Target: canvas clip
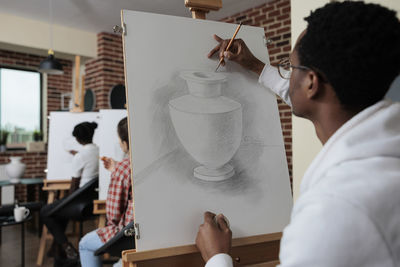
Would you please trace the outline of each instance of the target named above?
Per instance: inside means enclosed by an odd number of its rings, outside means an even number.
[[[137,240],[140,239],[140,235],[139,224],[137,223],[134,224],[134,229],[131,228],[131,232],[133,230],[132,236],[134,233]]]
[[[267,38],[264,34],[263,38],[265,47],[266,46],[267,46],[271,44],[272,44],[273,40],[271,38]]]
[[[126,35],[126,27],[125,22],[122,26],[118,25],[115,25],[113,28],[113,32],[116,33]]]
[[[124,231],[124,235],[128,237],[131,237],[135,235],[135,227],[131,227],[133,228],[129,228],[125,230]]]

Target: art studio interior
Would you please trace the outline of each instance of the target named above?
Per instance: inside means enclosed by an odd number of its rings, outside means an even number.
[[[400,210],[390,195],[400,195],[400,49],[382,43],[400,43],[400,0],[335,1],[331,0],[169,0],[162,1],[124,0],[105,1],[97,0],[0,0],[0,266],[76,267],[105,266],[201,266],[212,267],[259,266],[400,266]],[[342,85],[340,76],[323,60],[305,56],[314,39],[315,51],[324,46],[316,43],[331,35],[343,36],[342,51],[352,50],[363,66],[362,49],[381,55],[364,45],[346,47],[347,41],[359,33],[359,43],[376,38],[377,42],[371,46],[388,53],[387,59],[380,55],[375,67],[392,73],[387,82],[376,83],[385,87],[385,93],[367,104],[354,104],[335,90]],[[368,221],[352,208],[364,205],[376,226],[378,238],[360,241],[368,235],[355,233],[353,246],[361,246],[358,252],[366,261],[346,260],[341,250],[313,253],[313,229],[328,227],[339,235],[344,233],[346,217],[361,231]],[[363,31],[344,34],[340,23],[332,22],[340,12],[358,14],[349,25],[377,19],[375,28],[383,27],[391,30],[366,38]],[[324,227],[324,211],[340,209],[338,224]],[[360,178],[367,169],[369,178],[349,185],[341,180],[344,172]],[[378,168],[386,169],[384,186],[376,186],[372,176]],[[335,56],[337,71],[343,63],[348,73],[353,73],[349,58]],[[362,117],[376,119],[376,133],[367,129]],[[382,199],[383,206],[368,206],[369,199]],[[321,234],[320,239],[328,242],[332,236]],[[361,78],[374,82],[371,74]],[[369,258],[375,251],[377,263]],[[342,247],[335,238],[332,246]],[[332,194],[337,201],[326,200]]]

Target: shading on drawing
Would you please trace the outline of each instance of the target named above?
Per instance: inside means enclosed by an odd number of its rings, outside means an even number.
[[[275,95],[258,84],[256,76],[231,63],[214,73],[218,61],[209,60],[206,56],[215,43],[211,35],[216,34],[230,39],[237,25],[138,12],[124,11],[123,16],[124,23],[131,29],[124,37],[128,103],[134,188],[135,220],[140,226],[141,237],[135,245],[138,250],[153,249],[193,244],[203,213],[208,210],[226,215],[230,221],[234,238],[282,231],[289,220],[291,205],[290,185],[277,104]],[[263,41],[264,32],[262,28],[243,26],[237,37],[243,39],[258,58],[268,63],[268,54]],[[160,37],[163,41],[163,50],[159,46]],[[248,227],[249,220],[253,222],[252,227]]]
[[[169,103],[169,109],[172,121],[177,135],[186,151],[201,165],[194,169],[194,177],[208,181],[221,181],[232,177],[235,173],[234,167],[228,163],[232,158],[239,147],[242,135],[242,108],[241,104],[233,100],[223,96],[221,91],[223,84],[226,80],[226,76],[220,73],[197,70],[193,71],[184,71],[179,74],[184,79],[185,79],[188,85],[189,94],[173,99]]]

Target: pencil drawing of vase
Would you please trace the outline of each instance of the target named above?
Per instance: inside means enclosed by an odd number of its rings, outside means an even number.
[[[194,169],[194,177],[208,181],[221,181],[232,177],[235,173],[234,167],[229,162],[237,151],[240,145],[242,134],[242,108],[241,104],[222,95],[221,89],[223,84],[227,80],[225,75],[219,73],[203,71],[184,71],[179,74],[188,84],[189,94],[170,100],[169,105],[169,109],[171,117],[177,136],[185,149],[200,165]]]

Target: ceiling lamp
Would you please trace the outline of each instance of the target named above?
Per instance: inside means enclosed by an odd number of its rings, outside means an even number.
[[[53,46],[53,27],[52,29],[53,23],[52,4],[52,0],[49,0],[49,28],[50,44],[50,48],[48,51],[48,57],[44,60],[40,62],[39,69],[38,71],[42,73],[53,74],[64,74],[63,69],[61,63],[55,59],[54,54],[54,52],[52,48]]]
[[[43,73],[52,74],[64,74],[62,66],[60,62],[54,58],[54,51],[51,49],[49,49],[48,52],[48,57],[44,60],[40,62],[39,71],[39,72]]]

